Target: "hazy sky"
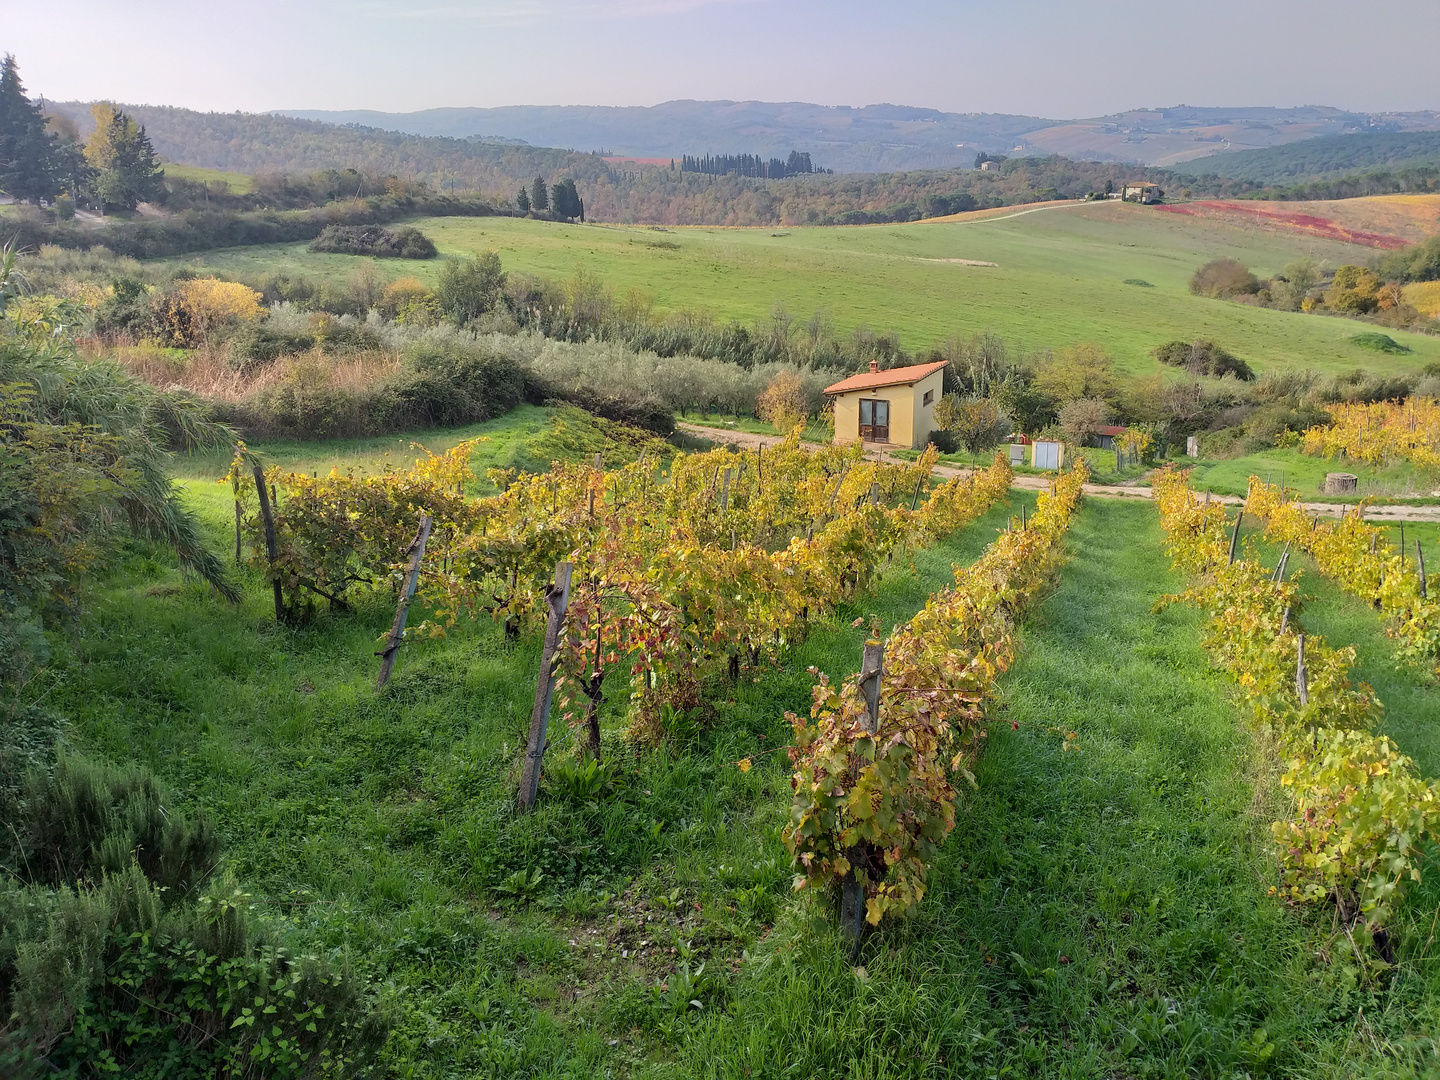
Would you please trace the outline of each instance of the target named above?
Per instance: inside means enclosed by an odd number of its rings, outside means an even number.
[[[1067,119],[1160,105],[1328,104],[1363,110],[1440,109],[1440,0],[1395,0],[1370,6],[1350,0],[1144,0],[887,0],[443,0],[251,0],[245,3],[192,0],[69,0],[55,5],[0,0],[0,51],[15,52],[30,90],[57,99],[96,99],[213,109],[358,108],[405,111],[430,107],[520,104],[651,104],[675,98],[790,100],[856,105],[886,101],[958,111],[1011,112]]]

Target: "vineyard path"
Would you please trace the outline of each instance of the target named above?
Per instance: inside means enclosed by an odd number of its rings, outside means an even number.
[[[694,436],[750,449],[772,446],[782,442],[781,437],[748,432],[720,429],[679,421],[676,425],[677,429]],[[1440,523],[1440,506],[1372,505],[1366,509],[1365,520],[1384,522],[1423,522]],[[1151,499],[1152,491],[1147,486],[1086,484],[1083,489],[1086,495],[1110,498]],[[1300,506],[1310,513],[1325,517],[1341,518],[1350,508],[1349,504],[1302,502]],[[1032,490],[1048,489],[1051,483],[1046,477],[1022,475],[1014,477],[1012,488]],[[969,475],[969,469],[947,465],[936,465],[933,471],[936,476],[946,479]],[[1214,495],[1211,500],[1229,506],[1242,506],[1245,500],[1236,496]],[[867,450],[867,456],[877,460],[885,459],[882,450]]]

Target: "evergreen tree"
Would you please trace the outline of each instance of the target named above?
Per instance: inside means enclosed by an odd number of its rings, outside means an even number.
[[[516,204],[522,214],[528,214],[531,210],[531,201],[527,190],[522,186],[519,191],[516,198]]]
[[[91,108],[97,127],[85,147],[84,154],[87,161],[96,171],[94,189],[103,207],[112,206],[134,211],[139,202],[153,200],[160,192],[164,174],[143,126],[137,125],[131,117],[108,103],[100,103]]]
[[[534,180],[531,187],[531,203],[536,211],[546,211],[549,207],[547,186],[543,178],[537,176]]]
[[[58,155],[58,138],[46,130],[46,121],[40,106],[28,99],[18,73],[18,66],[13,55],[7,53],[0,65],[0,188],[17,200],[38,203],[55,197],[61,190]]]
[[[574,219],[578,218],[583,221],[583,207],[574,179],[568,178],[556,183],[553,187],[551,193],[551,205],[555,213],[563,217]]]

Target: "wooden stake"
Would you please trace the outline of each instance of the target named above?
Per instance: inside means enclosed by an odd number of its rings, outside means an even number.
[[[274,565],[278,557],[278,549],[272,505],[264,478],[263,471],[259,464],[254,464],[253,470],[264,527],[268,562],[272,576],[275,574]],[[284,607],[282,589],[278,576],[272,579],[276,623],[284,621]]]
[[[241,563],[242,559],[242,512],[241,503],[238,497],[234,501],[235,523],[235,560],[237,565]]]
[[[722,513],[726,511],[728,506],[728,493],[730,488],[731,476],[731,470],[727,467],[724,472],[720,508]]]
[[[384,649],[377,654],[382,658],[377,680],[376,693],[382,691],[389,680],[403,637],[409,609],[418,583],[420,568],[432,526],[431,514],[421,513],[419,521],[419,528],[407,551],[408,564],[392,626]]]
[[[1282,613],[1282,620],[1279,632],[1279,634],[1283,636],[1286,631],[1290,610],[1289,606],[1287,606]]]
[[[1308,706],[1308,678],[1304,659],[1305,647],[1305,634],[1300,632],[1297,636],[1298,647],[1297,654],[1296,687],[1301,707]]]
[[[1288,540],[1272,577],[1272,581],[1277,584],[1282,583],[1285,568],[1285,564],[1290,550],[1291,543]]]
[[[1419,595],[1422,600],[1427,599],[1427,587],[1426,574],[1421,541],[1417,538],[1416,545]]]
[[[922,489],[925,477],[922,472],[918,479],[912,499],[911,511],[914,512],[918,505],[918,499]]]
[[[1238,512],[1230,545],[1227,565],[1233,565],[1237,551],[1238,541],[1244,511],[1243,508]]]
[[[573,564],[567,561],[557,562],[554,584],[546,589],[547,620],[524,766],[521,780],[518,804],[520,811],[526,811],[533,805],[537,794],[552,702],[555,671],[555,657],[568,604]]]
[[[872,482],[870,493],[870,501],[872,506],[878,506],[879,502],[879,486],[878,482]]]
[[[865,925],[865,905],[868,868],[853,866],[842,887],[841,920],[842,931],[852,939],[852,955],[857,954]],[[880,643],[867,643],[863,649],[859,686],[866,705],[862,722],[867,732],[872,735],[878,733],[880,692],[883,675],[884,646]]]

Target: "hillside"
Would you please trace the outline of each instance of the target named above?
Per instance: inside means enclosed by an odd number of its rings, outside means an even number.
[[[1266,184],[1287,185],[1379,169],[1397,170],[1440,165],[1440,131],[1405,131],[1401,132],[1367,132],[1308,139],[1302,142],[1262,149],[1210,155],[1174,165],[1174,171],[1197,176],[1214,175]]]
[[[1193,295],[1188,282],[1196,267],[1219,256],[1233,257],[1265,276],[1304,256],[1335,265],[1371,260],[1377,248],[1340,240],[1341,230],[1308,230],[1237,214],[1191,216],[1109,201],[968,215],[949,221],[853,228],[733,229],[561,225],[509,218],[437,218],[413,222],[449,257],[497,251],[506,270],[571,281],[579,271],[616,292],[652,300],[657,312],[707,311],[718,321],[763,322],[780,306],[802,327],[812,318],[846,338],[861,327],[894,336],[912,352],[989,330],[1032,349],[1057,348],[1087,339],[1103,343],[1126,374],[1151,375],[1163,370],[1150,351],[1164,340],[1217,340],[1260,371],[1279,366],[1307,366],[1330,375],[1359,367],[1389,373],[1412,373],[1440,358],[1440,337],[1395,332],[1413,352],[1397,356],[1367,351],[1350,341],[1363,323],[1233,304]],[[315,254],[300,243],[215,251],[174,263],[260,282],[267,278],[321,276],[342,287],[362,261],[352,256]],[[380,269],[433,283],[442,265],[437,261]],[[1385,222],[1377,208],[1351,226]]]
[[[576,180],[590,220],[667,225],[690,224],[719,225],[863,224],[911,220],[973,209],[1083,196],[1138,176],[1168,185],[1171,175],[1113,163],[1079,162],[1058,158],[1011,158],[993,170],[937,169],[902,172],[804,176],[770,181],[682,172],[665,167],[608,161],[602,155],[516,144],[496,139],[466,139],[344,126],[277,115],[202,113],[177,107],[125,106],[147,131],[161,157],[184,165],[244,174],[299,174],[350,167],[372,176],[396,176],[423,181],[442,193],[472,191],[508,206],[517,189],[539,175],[552,183],[564,177]],[[49,105],[52,110],[73,116],[85,134],[90,123],[88,106],[74,102]]]
[[[780,156],[794,149],[810,152],[817,163],[840,172],[874,172],[969,166],[978,150],[1167,166],[1223,147],[1244,150],[1380,127],[1391,129],[1440,128],[1440,113],[1368,114],[1323,107],[1281,108],[1209,108],[1185,106],[1134,110],[1096,118],[1059,120],[1019,115],[963,113],[885,104],[857,108],[792,102],[672,101],[650,107],[542,106],[433,109],[407,113],[365,111],[288,110],[284,115],[343,124],[356,124],[414,134],[462,138],[483,136],[519,139],[535,145],[607,150],[626,155],[665,158],[712,152],[746,152]]]

